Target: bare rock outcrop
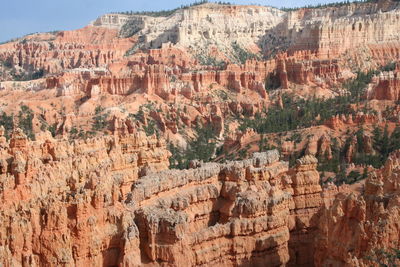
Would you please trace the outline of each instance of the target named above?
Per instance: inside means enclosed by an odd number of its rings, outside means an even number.
[[[378,261],[385,262],[384,254],[379,251],[383,251],[386,253],[393,253],[392,249],[399,249],[399,235],[400,229],[399,222],[399,194],[400,152],[398,151],[392,154],[387,161],[384,167],[370,174],[367,180],[362,194],[358,195],[354,193],[341,193],[337,195],[332,205],[323,210],[318,226],[318,235],[316,242],[315,265],[318,266],[330,265],[343,266],[371,266],[377,263]]]
[[[1,206],[0,219],[1,223],[0,236],[0,263],[6,266],[82,266],[117,265],[124,253],[124,249],[138,249],[135,237],[138,233],[131,213],[127,213],[122,201],[126,196],[131,186],[139,177],[142,169],[150,169],[154,171],[160,171],[168,168],[168,160],[169,152],[165,150],[165,144],[154,138],[147,138],[139,133],[118,137],[104,137],[69,143],[65,141],[57,141],[29,142],[20,130],[16,130],[11,137],[10,146],[1,148],[0,192]],[[135,265],[139,261],[132,250],[130,256],[125,257],[125,263],[134,260]]]
[[[308,156],[298,161],[296,168],[289,170],[288,163],[280,161],[278,152],[255,153],[251,159],[223,164],[209,163],[205,164],[199,163],[197,168],[185,170],[166,170],[168,153],[161,141],[153,138],[147,139],[139,133],[118,132],[113,136],[71,143],[51,140],[30,143],[19,131],[15,131],[10,142],[10,148],[4,148],[1,153],[0,169],[1,175],[0,249],[1,263],[7,266],[58,266],[62,265],[77,266],[108,266],[113,265],[130,266],[153,265],[193,266],[214,264],[223,265],[264,265],[267,261],[270,266],[280,266],[291,262],[301,264],[309,263],[309,257],[300,256],[303,250],[310,246],[314,231],[314,218],[321,201],[321,191],[315,158]],[[124,124],[121,120],[115,119],[115,126]]]
[[[394,72],[385,72],[380,74],[380,75],[373,78],[372,83],[367,93],[368,95],[368,99],[387,100],[396,101],[400,101],[400,76],[398,70]]]

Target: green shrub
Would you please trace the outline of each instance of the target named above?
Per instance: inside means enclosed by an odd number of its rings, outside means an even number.
[[[121,28],[120,32],[119,33],[119,37],[123,38],[127,38],[131,37],[139,32],[143,29],[143,27],[138,21],[134,20],[128,20]]]
[[[13,69],[10,74],[12,75],[15,81],[25,81],[34,80],[42,78],[45,74],[44,70],[42,69],[36,70],[24,71],[17,73],[15,69]]]
[[[266,91],[269,91],[277,89],[282,86],[278,75],[274,72],[269,74],[268,75],[265,80],[265,87]]]
[[[288,8],[281,8],[282,11],[286,11],[286,12],[299,10],[300,9],[317,9],[331,7],[338,7],[350,5],[350,3],[364,3],[377,2],[377,0],[356,0],[350,1],[349,0],[345,1],[337,2],[325,4],[309,5],[300,7]],[[399,0],[395,0],[393,1],[397,1]]]
[[[235,61],[239,62],[237,63],[245,64],[247,60],[257,59],[260,60],[261,58],[259,55],[252,53],[249,51],[243,48],[238,44],[235,42],[231,44],[233,51],[234,54],[233,54]]]
[[[188,168],[190,161],[195,160],[201,160],[205,162],[211,161],[212,157],[213,157],[216,150],[216,138],[213,130],[211,126],[205,126],[201,125],[201,126],[196,127],[196,138],[192,140],[188,143],[187,150],[180,149],[172,144],[169,145],[169,149],[172,154],[170,158],[170,164],[171,168],[183,169]]]
[[[32,140],[36,139],[35,138],[33,131],[33,123],[32,123],[34,115],[32,110],[27,106],[26,105],[22,105],[18,114],[18,127],[22,129],[23,131],[27,136],[29,138]]]
[[[12,113],[11,115],[8,115],[4,112],[3,111],[0,115],[0,126],[3,126],[5,130],[5,136],[8,140],[9,139],[14,127],[13,117]]]
[[[209,56],[210,55],[204,55],[200,54],[196,57],[198,60],[200,65],[209,66],[213,66],[219,69],[224,69],[225,65],[226,67],[226,62],[222,60],[218,60],[217,58]]]
[[[97,106],[95,110],[95,115],[93,116],[93,120],[94,122],[92,128],[93,131],[100,131],[104,130],[107,126],[108,125],[108,121],[109,113],[104,113],[104,108],[100,106]]]
[[[187,9],[191,7],[204,4],[210,2],[207,0],[200,0],[202,1],[197,1],[191,4],[187,5],[182,5],[181,7],[169,10],[153,11],[134,11],[118,12],[118,14],[133,15],[139,15],[155,17],[166,17],[170,16],[180,9]],[[230,3],[226,2],[217,2],[218,4],[225,5],[230,5]]]

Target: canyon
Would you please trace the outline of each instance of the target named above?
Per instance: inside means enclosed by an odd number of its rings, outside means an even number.
[[[7,266],[279,266],[394,266],[399,263],[400,95],[400,1],[380,0],[291,9],[281,9],[256,5],[237,5],[204,1],[169,11],[151,12],[127,12],[104,14],[78,30],[32,34],[0,44],[0,266]]]

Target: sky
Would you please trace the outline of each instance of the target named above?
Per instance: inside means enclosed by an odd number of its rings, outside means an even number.
[[[5,41],[28,34],[38,32],[45,32],[57,30],[69,30],[81,28],[99,16],[106,13],[120,11],[155,11],[159,10],[172,9],[179,6],[196,2],[193,0],[0,0],[1,4],[0,13],[0,42]],[[227,2],[238,4],[254,4],[252,3],[277,7],[294,7],[317,4],[321,3],[336,2],[335,0],[224,0]]]

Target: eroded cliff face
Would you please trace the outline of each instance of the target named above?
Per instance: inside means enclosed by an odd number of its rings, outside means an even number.
[[[193,162],[191,170],[167,170],[169,154],[162,141],[129,131],[116,130],[113,136],[91,139],[72,143],[55,140],[48,136],[34,142],[28,141],[20,130],[15,130],[9,143],[1,136],[1,207],[0,216],[1,224],[0,247],[1,263],[6,266],[143,266],[207,266],[211,264],[219,266],[313,266],[325,266],[331,264],[338,266],[368,266],[380,249],[399,248],[398,208],[398,178],[400,162],[400,152],[393,153],[383,168],[371,174],[361,195],[331,187],[321,189],[316,157],[306,156],[298,160],[294,168],[289,169],[287,162],[281,161],[278,151],[255,153],[251,159],[223,164]]]
[[[372,82],[367,93],[369,99],[383,100],[398,101],[400,100],[400,81],[399,70],[397,69],[394,71],[386,72],[382,73],[378,76],[374,77]]]
[[[379,3],[358,4],[354,4],[338,7],[333,7],[325,9],[305,9],[289,13],[286,21],[288,30],[287,36],[289,51],[311,50],[323,57],[334,58],[343,54],[346,50],[357,49],[364,47],[368,47],[369,44],[378,46],[400,41],[397,29],[399,22],[398,3],[387,1],[379,1]]]
[[[116,28],[121,29],[120,34],[123,36],[129,35],[133,33],[145,36],[145,45],[150,48],[161,48],[162,44],[170,42],[185,47],[194,47],[198,49],[205,49],[211,45],[215,45],[219,48],[230,47],[232,42],[237,42],[243,45],[250,46],[256,49],[258,39],[264,35],[266,29],[271,29],[281,22],[284,18],[285,12],[275,8],[259,6],[247,6],[221,5],[212,3],[208,3],[188,8],[177,10],[173,15],[166,17],[153,17],[137,15],[133,15],[129,16],[117,14],[108,14],[101,17],[96,20],[92,25]]]
[[[384,167],[376,172],[371,173],[369,177],[365,182],[363,193],[359,195],[352,193],[348,194],[339,194],[336,198],[331,206],[325,207],[319,222],[319,233],[316,242],[315,266],[366,266],[377,265],[378,262],[387,263],[389,257],[385,257],[381,250],[386,253],[393,254],[392,249],[399,249],[399,194],[400,154],[399,150],[390,156]]]
[[[2,96],[5,102],[17,101],[18,105],[6,106],[1,109],[8,114],[19,112],[19,105],[26,105],[34,111],[36,121],[43,119],[47,125],[62,126],[67,119],[69,126],[55,132],[65,135],[73,128],[90,131],[90,118],[94,116],[96,105],[105,107],[123,119],[138,112],[140,107],[151,101],[157,108],[145,112],[146,118],[152,118],[162,131],[163,136],[185,145],[185,135],[179,132],[179,124],[188,126],[189,136],[193,135],[193,126],[198,121],[216,124],[218,135],[222,136],[225,123],[233,117],[252,116],[268,108],[281,92],[290,92],[303,98],[329,98],[345,94],[341,87],[343,82],[354,76],[354,69],[367,69],[397,59],[398,35],[396,28],[399,10],[398,3],[383,1],[377,3],[354,4],[320,9],[303,9],[287,12],[268,7],[206,4],[179,10],[167,17],[154,17],[139,15],[105,14],[86,27],[78,30],[30,35],[15,41],[0,45],[0,64]],[[389,74],[388,78],[381,78],[369,95],[369,99],[396,100],[398,93],[396,75]],[[9,82],[16,74],[41,70],[46,75],[43,79],[25,82]],[[140,128],[147,126],[144,118]],[[36,106],[43,106],[45,110],[38,110]],[[343,41],[343,36],[354,36]],[[271,92],[278,87],[280,93]]]
[[[312,258],[302,254],[312,247],[316,215],[321,202],[321,192],[315,158],[309,156],[298,161],[296,168],[289,170],[286,162],[281,162],[277,151],[255,154],[253,158],[240,162],[199,164],[188,170],[165,170],[168,166],[167,159],[169,155],[161,141],[154,138],[146,139],[139,133],[121,135],[117,133],[113,136],[72,143],[56,141],[46,138],[41,141],[29,142],[20,130],[15,130],[9,144],[2,138],[1,177],[1,224],[0,247],[1,263],[7,266],[134,266],[147,265],[194,266],[215,264],[222,266],[240,265],[263,266],[268,262],[269,266],[281,266],[289,263],[306,266],[312,262]]]
[[[141,133],[134,133],[123,136],[112,136],[71,143],[44,138],[43,141],[29,142],[20,130],[15,130],[9,143],[1,136],[1,178],[0,182],[1,216],[0,253],[1,263],[5,266],[115,266],[124,254],[124,250],[132,246],[137,247],[132,239],[137,233],[132,212],[128,212],[124,202],[133,182],[146,173],[160,171],[168,168],[168,158],[170,154],[165,148],[165,144],[155,138],[147,138]],[[131,253],[133,258],[138,253]]]
[[[166,17],[112,14],[102,16],[83,29],[53,33],[33,34],[0,46],[0,122],[6,129],[0,128],[0,265],[13,266],[327,266],[369,266],[378,249],[398,248],[398,196],[399,152],[394,153],[381,170],[352,162],[361,154],[373,157],[380,154],[374,139],[373,129],[387,127],[387,135],[394,133],[400,121],[399,67],[375,75],[355,96],[344,82],[357,77],[358,70],[377,69],[387,63],[399,60],[399,2],[381,1],[376,3],[353,4],[317,9],[303,9],[287,12],[268,7],[207,4],[181,9]],[[265,116],[281,115],[287,106],[286,96],[304,99],[327,99],[341,96],[338,101],[347,101],[344,109],[324,117],[319,114],[309,115],[310,127],[260,134],[257,127],[240,129],[248,121],[258,123]],[[183,149],[199,136],[199,126],[211,126],[213,136],[204,143],[218,143],[208,160],[224,162],[231,155],[249,159],[224,163],[206,163],[191,161],[187,170],[169,170],[170,144]],[[372,172],[368,179],[351,187],[320,186],[339,173],[317,172],[318,158],[326,164],[339,159],[338,153],[343,155],[343,163],[352,170]],[[303,114],[311,111],[294,102],[291,120],[303,119]],[[25,129],[35,141],[30,141],[16,125],[27,126],[31,121],[33,127]],[[283,158],[276,150],[260,153],[251,152],[269,150],[271,144],[280,148]],[[38,69],[43,77],[36,80]],[[282,159],[290,159],[294,167]],[[286,123],[277,117],[277,124]]]
[[[126,52],[136,41],[130,38],[122,39],[117,38],[119,30],[100,27],[88,26],[78,30],[57,32],[50,34],[40,34],[29,36],[23,41],[6,43],[0,47],[0,59],[5,62],[24,69],[42,69],[48,73],[60,73],[66,69],[81,68],[88,68],[105,67],[114,60],[122,58]]]

